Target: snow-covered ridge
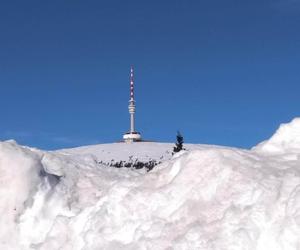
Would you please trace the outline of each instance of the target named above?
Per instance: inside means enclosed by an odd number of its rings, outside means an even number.
[[[56,152],[69,157],[74,156],[78,157],[91,156],[97,161],[105,164],[109,163],[113,160],[114,162],[123,161],[131,161],[138,160],[144,162],[154,160],[158,162],[169,160],[173,157],[172,153],[174,145],[174,143],[160,143],[148,142],[128,143],[124,143],[120,143],[102,144],[96,145],[79,147],[77,148],[65,149],[57,151]],[[189,144],[184,144],[185,148],[190,151],[190,150],[207,148],[212,146],[205,145]]]
[[[20,146],[12,141],[0,143],[0,250],[23,249],[53,250],[60,249],[67,250],[130,249],[134,250],[145,249],[256,250],[300,250],[300,175],[299,118],[289,124],[283,125],[271,139],[251,150],[244,150],[233,148],[203,145],[185,145],[188,151],[171,156],[172,144],[157,143],[113,144],[105,144],[51,152],[47,152]],[[146,161],[150,159],[163,161],[149,173],[122,168],[118,169],[101,164],[106,162],[124,160],[131,157]]]

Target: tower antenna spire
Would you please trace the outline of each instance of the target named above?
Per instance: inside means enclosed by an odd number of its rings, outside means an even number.
[[[131,66],[130,73],[130,100],[134,100],[134,71],[133,66]]]
[[[139,132],[135,131],[135,108],[134,89],[134,71],[133,66],[131,66],[130,71],[130,97],[129,104],[128,108],[130,116],[130,128],[129,132],[125,133],[123,136],[124,141],[126,142],[130,142],[141,141],[141,136]]]

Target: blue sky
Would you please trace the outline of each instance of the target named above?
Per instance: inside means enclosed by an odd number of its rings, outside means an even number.
[[[129,71],[131,63],[135,66],[137,117],[137,127],[145,139],[174,142],[177,129],[183,133],[186,142],[216,144],[248,148],[271,136],[278,125],[300,115],[300,52],[300,0],[206,1],[197,0],[185,1],[172,0],[158,1],[123,1],[119,0],[101,1],[12,1],[1,1],[0,16],[0,92],[0,136],[1,140],[14,139],[23,144],[48,149],[52,149],[98,143],[116,142],[128,128]]]

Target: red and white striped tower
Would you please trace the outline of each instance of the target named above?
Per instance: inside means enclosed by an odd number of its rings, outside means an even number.
[[[130,75],[130,100],[134,100],[134,73],[133,66],[131,66]]]
[[[130,119],[130,131],[125,134],[124,134],[123,138],[125,142],[130,142],[139,141],[141,140],[141,136],[140,133],[135,131],[135,109],[134,90],[134,73],[133,66],[131,66],[130,73],[130,97],[128,109],[129,109]]]
[[[134,73],[133,66],[131,66],[130,75],[130,97],[128,109],[129,109],[130,119],[130,133],[136,132],[135,131],[135,108],[134,91]]]

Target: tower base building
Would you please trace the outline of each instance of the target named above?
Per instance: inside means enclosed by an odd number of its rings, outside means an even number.
[[[128,132],[124,134],[123,137],[124,142],[137,142],[142,140],[141,135],[139,132]]]

